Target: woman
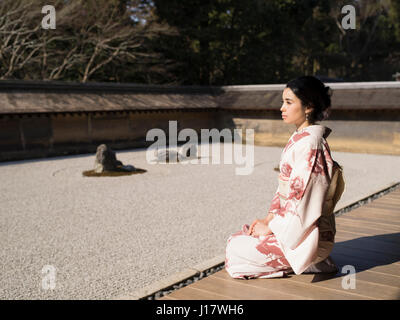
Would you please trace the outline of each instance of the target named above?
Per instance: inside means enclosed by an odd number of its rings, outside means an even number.
[[[250,226],[245,225],[242,230],[229,237],[227,245],[225,267],[228,273],[235,278],[263,278],[280,277],[292,271],[298,274],[302,273],[326,262],[334,243],[335,227],[333,209],[343,191],[343,185],[339,190],[336,186],[337,173],[335,176],[335,183],[331,184],[333,173],[339,171],[336,163],[332,160],[328,144],[325,140],[332,130],[314,122],[326,119],[331,106],[330,88],[325,86],[320,80],[311,76],[303,76],[289,82],[284,90],[282,95],[283,103],[281,109],[283,121],[287,124],[294,124],[296,128],[283,151],[280,164],[279,187],[273,198],[267,217],[263,219],[254,221]]]

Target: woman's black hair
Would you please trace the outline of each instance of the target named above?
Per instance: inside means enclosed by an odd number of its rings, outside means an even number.
[[[286,87],[291,89],[296,96],[301,100],[303,107],[309,106],[314,109],[311,115],[311,122],[325,120],[329,116],[331,104],[331,98],[332,92],[330,87],[326,86],[317,78],[313,76],[302,76],[288,82]]]

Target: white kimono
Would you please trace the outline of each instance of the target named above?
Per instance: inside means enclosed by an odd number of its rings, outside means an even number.
[[[338,198],[332,199],[330,184],[333,176],[334,162],[331,157],[329,147],[325,139],[332,130],[322,125],[311,125],[293,133],[282,153],[280,163],[279,186],[273,198],[269,211],[274,214],[274,218],[268,224],[274,234],[264,237],[256,237],[245,235],[246,225],[242,231],[231,236],[228,240],[226,252],[226,270],[233,278],[265,278],[282,276],[286,272],[293,271],[297,274],[301,274],[310,266],[323,260],[329,256],[334,244],[335,226],[333,210]],[[321,218],[324,211],[325,215]]]

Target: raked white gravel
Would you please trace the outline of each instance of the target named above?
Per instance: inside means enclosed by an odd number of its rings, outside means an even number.
[[[0,260],[0,299],[108,299],[135,291],[187,268],[224,253],[226,238],[244,224],[265,216],[277,184],[277,172],[272,169],[278,165],[282,148],[272,147],[255,147],[255,166],[252,175],[235,175],[236,164],[160,164],[152,165],[146,162],[146,149],[140,149],[117,152],[117,158],[123,162],[147,170],[147,173],[128,176],[92,178],[82,176],[82,171],[92,169],[94,162],[94,154],[14,162],[0,163],[0,239],[1,243]],[[333,152],[333,158],[343,165],[347,184],[345,193],[338,204],[337,209],[400,181],[400,157],[396,156]],[[41,273],[45,265],[53,266],[56,272],[53,281],[54,289],[49,289],[49,274]]]

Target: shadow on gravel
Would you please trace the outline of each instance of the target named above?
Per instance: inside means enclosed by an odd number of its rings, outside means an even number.
[[[128,176],[130,175],[139,174],[147,172],[147,170],[141,169],[136,168],[135,170],[130,172],[122,171],[111,171],[99,173],[97,173],[93,170],[89,170],[85,171],[82,172],[82,175],[88,177],[111,177]]]

